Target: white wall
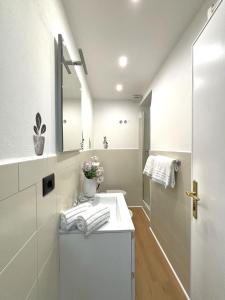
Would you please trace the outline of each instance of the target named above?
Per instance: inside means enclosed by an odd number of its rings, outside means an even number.
[[[182,151],[187,152],[191,151],[192,129],[192,45],[194,41],[207,19],[207,10],[213,1],[208,0],[204,5],[171,53],[161,68],[151,84],[148,91],[152,90],[151,123],[151,144],[152,150],[171,151]]]
[[[191,189],[191,153],[178,153],[181,152],[192,152],[192,45],[198,34],[201,30],[207,19],[207,11],[212,2],[207,0],[188,28],[170,54],[151,84],[148,92],[152,89],[151,122],[151,146],[152,154],[157,154],[164,155],[176,158],[181,161],[181,168],[178,173],[176,181],[176,188],[165,191],[159,184],[151,183],[151,227],[180,280],[187,293],[190,294],[190,229],[191,203],[186,200],[185,191]]]
[[[0,31],[2,39],[0,73],[0,135],[1,139],[0,154],[0,273],[0,299],[43,300],[59,300],[59,262],[57,241],[59,213],[61,209],[70,208],[80,189],[80,163],[91,155],[88,151],[80,154],[74,153],[68,153],[43,159],[34,159],[34,153],[32,137],[35,114],[39,111],[47,126],[45,150],[44,154],[55,154],[55,73],[54,40],[61,32],[69,50],[72,59],[77,59],[76,48],[66,20],[60,0],[0,0]],[[84,136],[92,137],[92,100],[82,71],[78,69],[78,76],[81,82],[82,90],[82,115],[89,120],[83,123]],[[55,190],[43,198],[42,193],[42,177],[55,172]],[[31,161],[10,164],[11,160],[20,161],[24,158]],[[84,146],[88,148],[88,138]]]
[[[94,149],[103,149],[103,137],[107,136],[108,141],[109,145],[109,149],[121,149],[138,148],[139,144],[138,134],[139,130],[139,107],[137,103],[127,100],[115,100],[111,101],[94,101]],[[119,120],[127,120],[127,124],[121,123],[120,125]]]
[[[71,55],[72,59],[78,58],[76,47],[65,16],[60,0],[14,0],[6,1],[0,0],[0,30],[2,41],[4,41],[4,47],[1,47],[0,88],[0,134],[1,138],[0,159],[18,158],[34,156],[33,140],[32,139],[35,114],[39,111],[40,112],[47,127],[46,137],[45,154],[55,153],[55,70],[54,47],[54,38],[57,38],[59,32],[62,34]],[[83,72],[78,67],[78,77],[80,78],[82,87],[82,106],[86,116],[89,121],[87,125],[84,121],[83,126],[84,135],[92,137],[91,125],[92,119],[92,105],[91,97],[86,84]],[[87,148],[88,142],[86,139],[85,147]]]
[[[56,39],[59,33],[62,34],[67,47],[69,53],[72,60],[80,60],[75,41],[71,31],[68,24],[63,5],[62,5],[60,0],[32,0],[36,2],[39,9],[39,17],[42,18],[47,28]],[[82,67],[75,67],[76,71],[81,84],[82,111],[82,128],[85,140],[84,143],[84,149],[88,149],[89,143],[89,137],[92,141],[93,137],[93,109],[92,98],[89,90],[84,72]]]

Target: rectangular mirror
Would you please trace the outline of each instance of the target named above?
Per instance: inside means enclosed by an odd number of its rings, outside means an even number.
[[[67,49],[64,43],[61,35],[58,36],[57,65],[57,95],[56,111],[57,129],[56,133],[57,139],[57,148],[58,152],[64,152],[69,151],[80,150],[81,146],[82,135],[81,120],[81,90],[80,82],[77,76],[75,69],[74,64],[71,59]]]

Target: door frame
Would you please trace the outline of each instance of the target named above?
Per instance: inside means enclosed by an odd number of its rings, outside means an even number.
[[[151,146],[151,114],[152,94],[152,90],[150,90],[150,91],[142,101],[141,100],[140,106],[141,110],[140,131],[140,146],[139,144],[140,150],[140,162],[142,178],[142,185],[141,183],[142,191],[142,201],[144,205],[148,210],[149,214],[150,213],[151,193],[149,190],[149,204],[144,201],[144,185],[143,174],[144,164],[143,160],[144,156],[143,155],[143,151],[147,151],[147,150],[144,149],[144,110],[147,106],[149,109],[149,115],[150,113],[149,120],[149,135],[150,133],[149,140],[149,148],[148,150],[149,154],[150,154]],[[149,184],[149,188],[150,190],[150,186]]]

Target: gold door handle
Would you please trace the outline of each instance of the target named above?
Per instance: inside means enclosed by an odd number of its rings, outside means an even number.
[[[186,192],[186,195],[190,198],[191,198],[196,201],[200,201],[200,200],[197,196],[195,192]]]
[[[197,196],[196,193],[197,192],[186,192],[186,195],[191,198],[193,198]]]
[[[188,197],[193,199],[193,216],[196,220],[198,216],[197,211],[198,213],[198,202],[200,199],[198,197],[198,185],[197,181],[193,181],[193,189],[192,187],[193,191],[191,192],[186,192],[186,194]]]

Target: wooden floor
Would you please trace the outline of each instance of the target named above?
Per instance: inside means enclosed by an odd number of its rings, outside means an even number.
[[[136,300],[181,300],[186,299],[170,268],[167,263],[158,246],[152,234],[149,229],[149,221],[141,208],[131,208],[134,214],[133,218],[133,222],[135,227],[135,240],[136,262],[135,278],[136,282]]]

